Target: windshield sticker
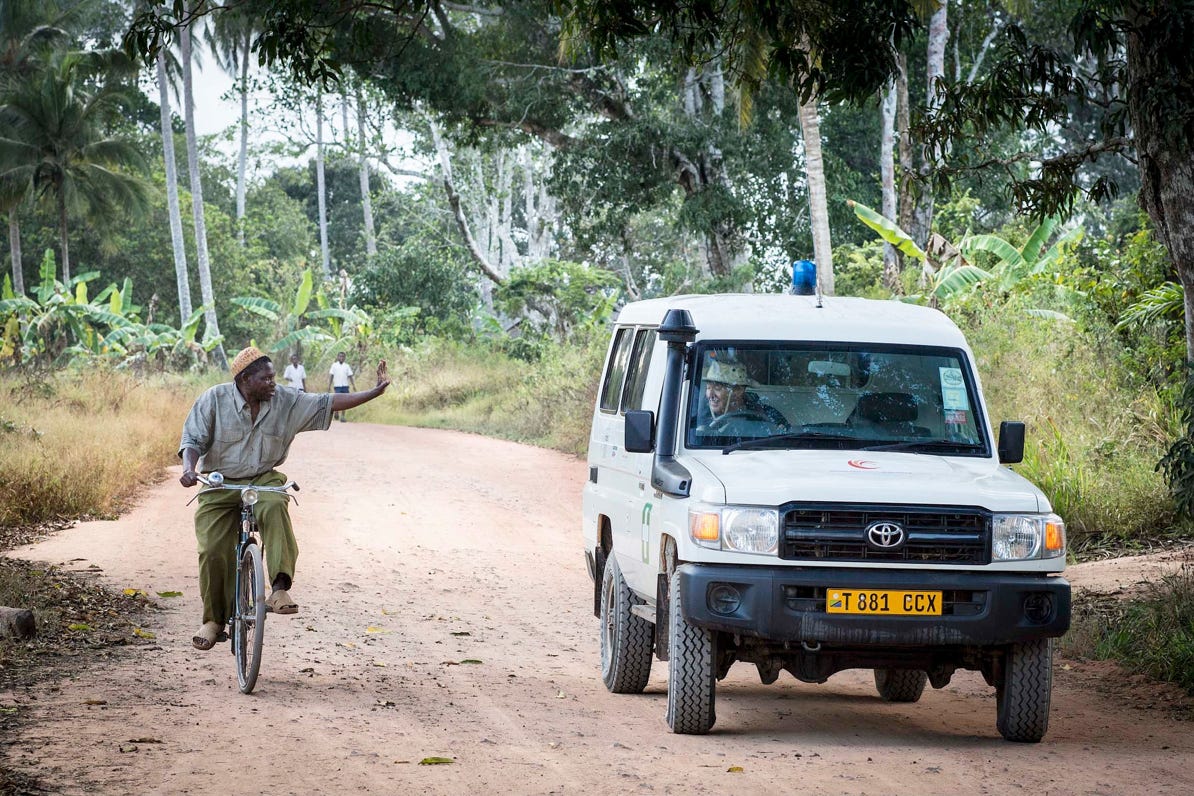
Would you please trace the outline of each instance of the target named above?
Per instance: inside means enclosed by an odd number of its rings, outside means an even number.
[[[952,410],[966,411],[970,409],[963,376],[960,368],[939,367],[943,409],[947,411]]]

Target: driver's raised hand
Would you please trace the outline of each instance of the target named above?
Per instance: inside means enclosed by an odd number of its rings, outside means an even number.
[[[388,375],[387,362],[383,359],[379,361],[376,372],[377,378],[376,390],[383,393],[390,383],[390,379]]]

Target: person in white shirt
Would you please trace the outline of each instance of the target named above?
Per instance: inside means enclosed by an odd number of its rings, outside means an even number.
[[[350,388],[355,391],[354,373],[350,365],[346,364],[344,352],[339,352],[336,361],[332,363],[329,375],[329,387],[336,393],[350,393]],[[345,412],[341,411],[339,415],[340,422],[346,422]]]
[[[306,388],[305,382],[306,376],[305,368],[300,362],[297,354],[292,354],[290,358],[290,362],[284,370],[283,377],[294,389],[305,392]]]

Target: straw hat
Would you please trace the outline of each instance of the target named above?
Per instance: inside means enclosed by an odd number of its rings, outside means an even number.
[[[739,386],[754,385],[753,380],[749,377],[745,368],[742,364],[735,362],[725,362],[714,359],[709,364],[704,373],[704,381],[721,383],[733,386]]]
[[[232,378],[235,380],[238,375],[253,363],[268,356],[252,345],[241,350],[233,360],[230,367]]]

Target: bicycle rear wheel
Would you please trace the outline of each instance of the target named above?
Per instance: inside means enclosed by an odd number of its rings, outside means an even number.
[[[264,589],[265,578],[260,547],[255,543],[249,543],[243,550],[238,569],[238,595],[233,624],[233,650],[236,662],[239,687],[242,693],[249,694],[254,688],[259,671],[262,654],[266,608]]]

